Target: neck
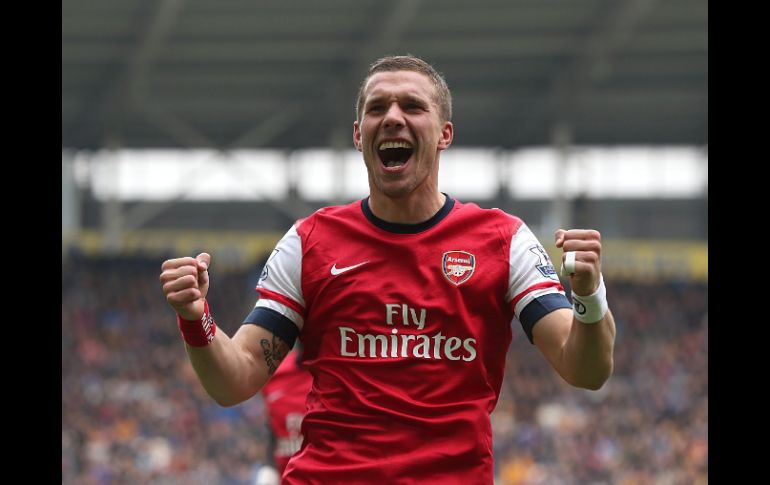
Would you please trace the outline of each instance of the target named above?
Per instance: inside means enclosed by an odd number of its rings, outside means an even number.
[[[375,191],[370,192],[369,206],[373,214],[384,221],[403,224],[417,224],[426,221],[436,214],[443,206],[446,200],[446,196],[437,190],[426,193],[413,193],[404,197],[394,198]]]

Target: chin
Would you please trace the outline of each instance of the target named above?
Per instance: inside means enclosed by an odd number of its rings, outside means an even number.
[[[380,193],[390,198],[401,198],[406,196],[413,192],[414,188],[409,185],[401,184],[398,185],[394,184],[377,184],[377,188]]]

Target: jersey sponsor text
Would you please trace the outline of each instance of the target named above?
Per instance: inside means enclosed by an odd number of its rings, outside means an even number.
[[[470,337],[462,339],[458,337],[445,335],[440,331],[432,335],[419,334],[399,333],[397,328],[392,328],[390,334],[376,333],[359,333],[351,327],[338,326],[340,337],[340,355],[347,357],[372,358],[405,358],[412,357],[424,359],[440,359],[472,361],[476,358],[476,339]],[[400,309],[404,325],[409,327],[410,317],[412,322],[420,331],[424,328],[427,310],[421,308],[419,313],[405,304],[387,303],[386,308],[386,321],[387,325],[393,326],[393,317],[398,315]]]

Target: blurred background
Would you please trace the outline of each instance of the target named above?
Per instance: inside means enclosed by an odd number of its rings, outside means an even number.
[[[210,298],[220,327],[231,336],[256,302],[254,288],[266,256],[293,222],[322,206],[353,201],[368,194],[365,167],[352,146],[355,95],[369,64],[383,55],[411,53],[427,60],[445,75],[454,98],[455,141],[441,159],[440,187],[456,199],[500,208],[523,218],[558,260],[551,236],[557,227],[591,227],[603,232],[603,269],[617,326],[615,375],[600,392],[577,391],[561,381],[515,323],[505,381],[493,419],[496,477],[498,484],[699,484],[708,482],[708,6],[706,0],[576,0],[565,2],[534,0],[269,1],[157,0],[70,0],[62,4],[62,484],[252,484],[255,469],[266,460],[266,418],[260,395],[234,408],[221,408],[206,396],[194,375],[157,279],[163,259],[206,251],[212,254]]]

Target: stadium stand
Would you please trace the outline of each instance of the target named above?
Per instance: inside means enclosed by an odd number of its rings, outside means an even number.
[[[257,467],[266,461],[267,432],[264,405],[259,395],[233,408],[222,408],[206,395],[191,370],[171,312],[156,284],[162,257],[151,255],[97,257],[72,252],[62,265],[62,483],[91,485],[152,483],[250,485]],[[497,484],[506,485],[554,485],[671,483],[706,484],[708,475],[708,330],[707,283],[674,280],[664,283],[608,281],[608,294],[618,327],[614,376],[600,392],[581,391],[562,382],[517,327],[508,356],[506,378],[493,419]],[[254,289],[259,266],[213,271],[210,300],[216,302],[217,323],[231,335],[256,299]]]

